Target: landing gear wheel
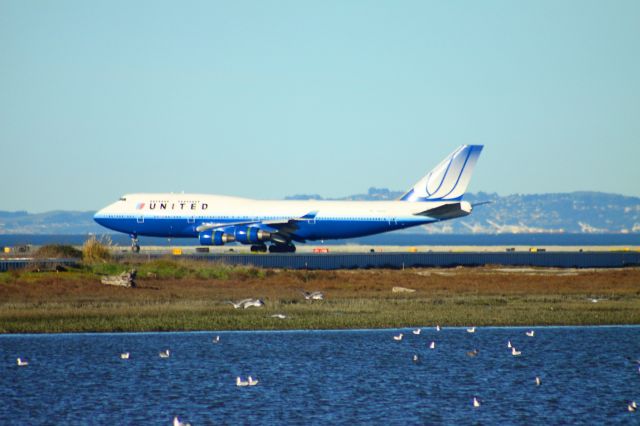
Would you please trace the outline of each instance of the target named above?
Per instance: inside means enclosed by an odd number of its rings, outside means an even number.
[[[250,249],[252,253],[253,252],[256,252],[263,253],[267,252],[267,246],[263,244],[259,245],[252,245]]]
[[[296,249],[295,245],[291,244],[274,244],[270,246],[269,247],[269,252],[272,253],[293,253],[297,250]]]

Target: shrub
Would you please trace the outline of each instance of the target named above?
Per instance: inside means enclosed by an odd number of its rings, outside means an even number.
[[[83,257],[83,252],[70,245],[56,244],[51,244],[42,246],[34,253],[34,257],[39,258],[79,258]]]
[[[84,242],[82,249],[82,254],[83,262],[89,264],[107,262],[111,257],[110,248],[112,244],[111,239],[108,237],[104,236],[98,239],[93,235]]]

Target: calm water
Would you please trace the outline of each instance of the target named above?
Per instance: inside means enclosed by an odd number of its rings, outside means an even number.
[[[640,327],[568,327],[564,328],[536,328],[535,338],[527,337],[523,328],[479,328],[473,335],[460,328],[424,329],[420,336],[405,330],[331,331],[46,335],[0,335],[0,424],[141,424],[170,424],[174,415],[195,424],[457,424],[640,424],[640,412],[628,413],[628,400],[640,401],[640,375],[636,359],[640,359]],[[260,381],[256,387],[239,388],[234,384],[237,376],[252,376]],[[514,358],[505,345],[509,338],[523,355]],[[30,366],[17,367],[16,357],[27,357]],[[157,354],[168,347],[172,353],[170,359],[161,359]],[[120,360],[119,353],[130,350],[131,360]],[[471,406],[474,395],[483,403],[478,409]],[[400,331],[405,333],[400,343],[391,338]],[[465,354],[475,348],[480,352],[475,358]],[[212,336],[220,334],[220,343],[212,344]],[[542,378],[542,386],[535,387],[535,376]],[[421,358],[417,364],[411,360],[415,353]],[[435,350],[427,347],[435,339]]]

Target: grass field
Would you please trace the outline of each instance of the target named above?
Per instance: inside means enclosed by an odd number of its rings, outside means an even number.
[[[493,267],[441,269],[322,271],[265,270],[167,259],[149,262],[123,263],[101,263],[66,272],[12,272],[0,274],[0,333],[111,331],[287,329],[366,328],[469,325],[545,325],[640,324],[640,268],[604,270],[512,269]],[[138,270],[137,288],[110,287],[100,284],[100,275],[120,272],[134,267]],[[225,301],[249,298],[263,298],[266,304],[263,308],[236,309]],[[325,292],[325,301],[305,301],[300,289]],[[414,293],[393,293],[394,286],[415,289]],[[286,319],[272,318],[279,313],[286,315]]]

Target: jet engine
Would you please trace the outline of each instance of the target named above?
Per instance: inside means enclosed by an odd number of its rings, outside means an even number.
[[[246,244],[255,244],[263,242],[271,239],[272,235],[270,232],[264,231],[259,228],[255,226],[251,226],[247,227],[245,226],[243,227],[235,227],[235,240],[241,243]]]
[[[226,233],[220,230],[207,230],[199,233],[199,240],[201,245],[222,245],[235,241],[236,237],[232,234]]]

